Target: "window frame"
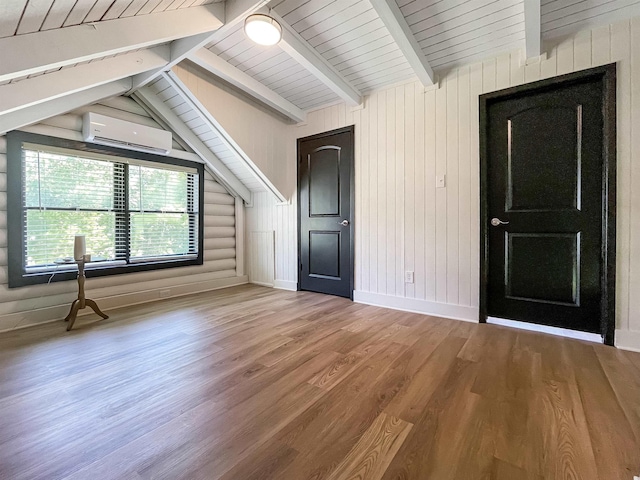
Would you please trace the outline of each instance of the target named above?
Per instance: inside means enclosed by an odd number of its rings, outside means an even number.
[[[141,261],[119,265],[101,267],[98,261],[85,270],[87,278],[188,266],[203,265],[204,256],[204,165],[198,162],[105,146],[44,135],[12,130],[6,134],[7,144],[7,221],[8,285],[11,288],[53,282],[73,280],[77,279],[77,268],[74,264],[68,268],[47,272],[27,273],[25,266],[25,237],[23,229],[25,210],[23,203],[23,182],[22,153],[23,143],[37,144],[45,147],[49,146],[136,160],[194,168],[198,171],[198,249],[197,258],[156,261]],[[128,237],[130,233],[130,224],[126,231]],[[124,198],[128,204],[127,194]]]

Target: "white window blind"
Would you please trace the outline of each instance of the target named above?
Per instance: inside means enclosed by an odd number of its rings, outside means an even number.
[[[55,267],[56,260],[72,256],[74,235],[86,235],[87,252],[95,258],[121,264],[196,258],[198,254],[198,228],[199,182],[197,169],[192,168],[63,149],[54,147],[23,144],[23,204],[24,264],[27,270],[40,271]]]
[[[129,165],[130,248],[130,261],[138,261],[177,255],[190,255],[197,251],[197,215],[193,208],[194,200],[198,198],[197,185],[193,174],[182,171],[165,170],[145,166]]]

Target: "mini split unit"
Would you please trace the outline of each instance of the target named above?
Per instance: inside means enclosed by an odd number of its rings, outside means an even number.
[[[109,117],[88,111],[83,117],[83,137],[85,141],[97,144],[162,155],[168,155],[172,146],[172,137],[171,132]]]

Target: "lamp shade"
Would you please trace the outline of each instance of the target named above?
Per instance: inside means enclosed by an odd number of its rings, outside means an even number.
[[[85,235],[75,235],[74,240],[74,259],[78,261],[79,260],[83,260],[83,256],[84,256],[86,252]]]
[[[268,15],[262,14],[254,14],[247,17],[245,21],[244,28],[246,35],[254,42],[261,45],[269,46],[277,44],[282,39],[282,27],[276,20]]]

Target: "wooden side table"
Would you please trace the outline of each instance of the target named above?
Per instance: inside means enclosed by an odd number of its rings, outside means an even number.
[[[86,279],[84,270],[85,262],[82,260],[74,262],[78,265],[78,298],[73,301],[69,314],[65,317],[64,321],[68,321],[67,331],[71,330],[76,319],[78,311],[87,307],[88,306],[93,309],[93,311],[104,319],[108,319],[109,317],[101,311],[94,300],[85,298],[84,284]]]

